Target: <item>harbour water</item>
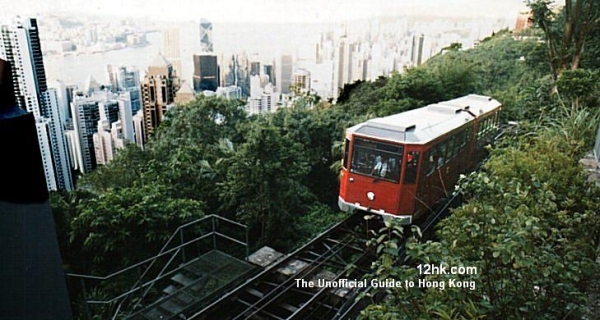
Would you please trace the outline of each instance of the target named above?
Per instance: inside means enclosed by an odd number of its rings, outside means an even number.
[[[118,50],[107,51],[102,53],[71,55],[64,56],[60,55],[50,55],[44,56],[44,64],[48,81],[59,80],[66,84],[76,84],[81,87],[90,75],[100,83],[108,83],[107,64],[112,64],[113,66],[124,65],[136,66],[142,73],[157,55],[162,45],[162,34],[157,32],[147,34],[148,45],[140,47],[130,47]]]
[[[245,52],[249,57],[257,53],[261,61],[271,62],[280,53],[294,53],[300,59],[302,54],[313,48],[319,36],[319,32],[324,30],[323,25],[291,24],[287,25],[277,24],[236,24],[215,24],[213,33],[215,54],[229,57],[233,54]],[[52,80],[60,80],[66,84],[74,84],[83,86],[90,74],[100,84],[108,83],[107,64],[133,66],[139,68],[141,76],[159,53],[163,52],[163,36],[161,32],[146,33],[146,38],[149,44],[141,47],[128,47],[123,49],[90,54],[68,55],[50,55],[44,56],[44,61],[47,77],[52,87]],[[200,52],[199,29],[196,23],[184,23],[173,26],[180,28],[180,51],[182,70],[178,73],[182,79],[191,83],[193,71],[193,54]]]

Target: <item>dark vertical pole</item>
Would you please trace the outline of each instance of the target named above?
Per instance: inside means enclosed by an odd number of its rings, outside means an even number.
[[[184,242],[183,229],[180,229],[180,246],[184,244]],[[184,263],[186,263],[185,248],[186,247],[181,247],[182,251],[183,264]]]
[[[248,261],[249,255],[249,238],[248,227],[246,226],[244,226],[245,232],[246,251],[246,255],[245,260]]]
[[[16,107],[12,78],[8,63],[0,59],[0,253],[0,319],[72,319],[68,293],[53,218],[51,213],[42,160],[38,143],[37,133],[34,116]]]
[[[217,250],[216,235],[215,217],[212,217],[212,223],[213,245],[213,250]]]

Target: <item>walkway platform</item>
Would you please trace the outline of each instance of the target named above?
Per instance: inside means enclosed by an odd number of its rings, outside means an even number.
[[[162,290],[163,295],[155,302],[147,306],[142,310],[136,313],[132,318],[137,319],[178,319],[206,305],[221,294],[245,279],[255,270],[255,266],[217,250],[213,250],[181,266]]]

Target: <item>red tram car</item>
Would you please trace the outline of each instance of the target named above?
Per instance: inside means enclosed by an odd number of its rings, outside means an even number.
[[[430,105],[387,117],[371,119],[346,130],[344,154],[338,203],[341,210],[346,211],[357,209],[401,219],[403,224],[410,224],[417,218],[430,210],[441,199],[447,196],[452,190],[460,175],[473,169],[485,156],[484,146],[491,142],[497,132],[501,104],[490,97],[472,94],[463,97]]]

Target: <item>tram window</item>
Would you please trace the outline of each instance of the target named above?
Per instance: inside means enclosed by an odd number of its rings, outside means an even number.
[[[407,159],[405,172],[404,183],[407,184],[413,184],[416,182],[417,178],[418,167],[419,157],[419,152],[415,151],[411,151],[407,153]]]
[[[453,149],[452,142],[452,137],[449,138],[448,137],[444,143],[445,149],[444,158],[446,163],[450,161],[452,157],[452,147]]]
[[[477,135],[478,141],[483,135],[485,130],[485,126],[487,118],[482,118],[484,119],[480,119],[478,126]]]
[[[442,142],[437,152],[438,158],[437,162],[437,166],[438,168],[442,166],[444,163],[444,157],[446,154],[447,144],[446,142]]]
[[[458,143],[457,138],[459,138],[455,135],[449,139],[449,147],[448,145],[449,150],[448,152],[450,156],[449,155],[449,159],[452,159],[457,155],[458,151]]]
[[[464,139],[464,143],[465,145],[469,143],[471,139],[472,129],[472,127],[470,127],[465,130]]]
[[[457,139],[458,139],[457,143],[459,146],[459,151],[461,151],[463,150],[466,143],[467,137],[466,139],[467,134],[466,129],[464,129],[458,134]]]
[[[452,138],[453,142],[453,154],[452,152],[453,158],[457,156],[460,151],[461,138],[460,134],[461,133],[457,134]]]
[[[427,153],[425,157],[425,160],[423,166],[425,175],[429,176],[430,175],[434,172],[435,168],[436,159],[435,159],[433,150],[431,148]]]
[[[345,168],[347,168],[348,163],[349,151],[350,140],[349,139],[345,139],[344,144],[344,155],[342,161],[342,166]]]
[[[400,172],[403,150],[403,146],[389,144],[357,138],[354,142],[351,168],[351,172],[357,173],[395,182],[398,182],[400,178]]]

